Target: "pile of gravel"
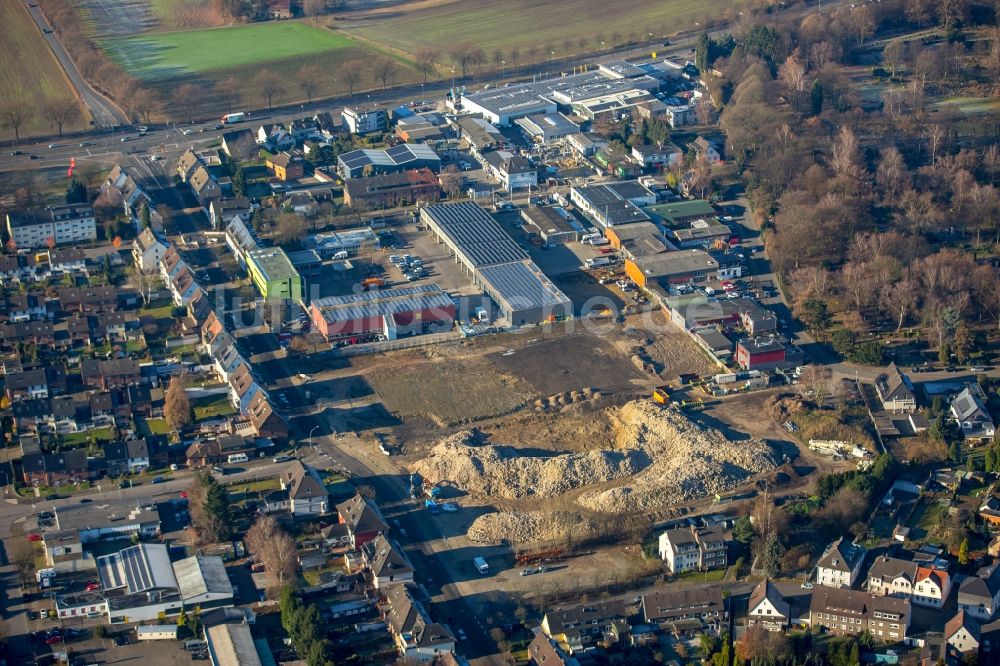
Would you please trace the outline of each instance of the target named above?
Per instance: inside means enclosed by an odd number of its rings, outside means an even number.
[[[420,475],[437,483],[444,481],[479,497],[495,497],[515,499],[531,496],[544,498],[556,496],[579,487],[619,479],[633,475],[648,467],[652,461],[643,451],[637,449],[589,451],[581,453],[527,456],[514,447],[493,445],[475,446],[472,431],[463,431],[441,441],[432,450],[429,457],[416,463],[413,468]]]
[[[604,487],[584,492],[576,499],[579,505],[593,512],[613,514],[652,510],[735,488],[760,474],[772,471],[780,464],[778,456],[766,442],[756,439],[732,441],[716,429],[701,427],[674,408],[663,408],[646,401],[634,401],[612,411],[614,438],[604,449],[570,454],[526,455],[512,446],[476,445],[471,431],[461,432],[438,443],[427,458],[415,464],[413,469],[432,482],[449,482],[474,496],[517,499],[531,496],[545,498],[601,483]],[[533,518],[520,518],[524,532],[538,531]],[[487,516],[488,521],[516,520]]]
[[[692,500],[738,487],[754,477],[771,471],[781,464],[778,454],[765,441],[754,438],[733,442],[717,429],[701,427],[673,408],[662,409],[644,401],[625,404],[618,412],[617,434],[620,441],[633,441],[653,459],[653,463],[626,484],[608,489],[586,492],[576,499],[579,505],[595,512],[614,513],[650,510]]]

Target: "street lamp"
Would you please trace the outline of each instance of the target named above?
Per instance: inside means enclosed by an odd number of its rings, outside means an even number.
[[[553,50],[551,51],[550,52],[550,68],[549,66],[550,73],[550,77],[552,74],[553,64],[553,60],[556,54],[554,50]]]
[[[309,445],[313,450],[314,455],[315,453],[315,448],[313,445],[313,439],[312,441],[313,432],[321,426],[318,426],[318,425],[313,427],[310,431],[308,439],[309,441]]]
[[[501,80],[501,84],[503,84],[505,77],[505,68],[506,64],[507,64],[505,60],[501,60],[501,73],[502,71]]]
[[[649,47],[650,53],[652,50],[652,46],[653,36],[654,36],[652,32],[648,32],[649,40]]]

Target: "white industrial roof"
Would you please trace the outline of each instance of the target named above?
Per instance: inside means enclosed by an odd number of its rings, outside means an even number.
[[[229,579],[222,558],[215,556],[193,556],[174,563],[173,568],[179,590],[183,599],[188,599],[207,594],[215,594],[232,595],[232,585]]]
[[[213,663],[217,666],[262,666],[262,662],[255,646],[252,635],[248,626],[244,624],[219,624],[207,629],[207,635],[213,659]]]

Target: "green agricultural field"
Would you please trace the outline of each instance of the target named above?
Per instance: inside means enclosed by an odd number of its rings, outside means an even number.
[[[553,49],[559,59],[597,50],[603,40],[608,48],[614,44],[634,43],[643,47],[662,45],[663,37],[722,16],[733,8],[745,4],[747,0],[719,0],[709,3],[698,0],[620,0],[613,2],[598,0],[556,0],[548,3],[531,0],[447,0],[437,3],[422,3],[416,8],[395,7],[383,16],[374,11],[359,27],[349,29],[369,39],[412,54],[425,47],[447,52],[447,44],[464,42],[483,48],[488,58],[487,67],[494,68],[494,50],[498,49],[507,56],[514,47],[520,51],[519,64],[530,63],[529,50],[536,49],[534,61],[546,61]]]
[[[75,97],[64,72],[28,13],[24,2],[0,2],[0,41],[4,46],[5,55],[0,61],[0,78],[4,83],[4,98],[22,101],[34,108],[40,108],[48,101],[75,101]],[[53,130],[40,114],[34,113],[21,129],[21,136]],[[78,121],[65,125],[64,131],[72,131],[86,126],[89,119],[82,107]],[[3,129],[0,136],[13,138],[13,132]]]
[[[352,46],[350,40],[334,32],[318,28],[299,22],[283,21],[210,29],[146,34],[119,39],[105,40],[103,44],[109,55],[129,72],[143,79],[164,79],[246,65],[267,63],[284,59],[339,50]]]

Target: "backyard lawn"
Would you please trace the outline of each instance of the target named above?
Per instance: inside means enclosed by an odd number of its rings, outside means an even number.
[[[80,432],[70,433],[62,436],[62,442],[64,446],[73,447],[80,446],[91,441],[112,441],[115,436],[113,427],[104,427]]]
[[[192,401],[192,405],[194,412],[195,421],[223,416],[234,415],[236,411],[230,402],[228,394],[224,394],[217,396],[212,396],[196,399]]]

